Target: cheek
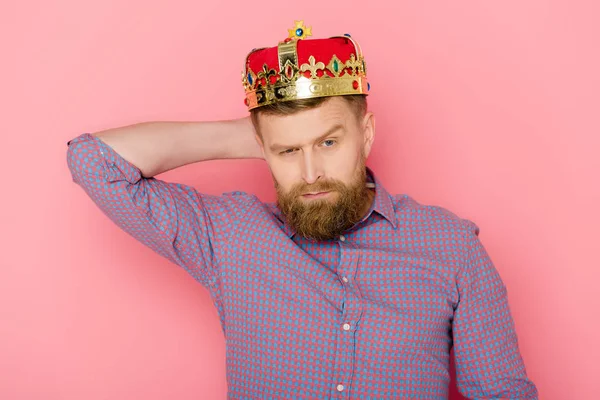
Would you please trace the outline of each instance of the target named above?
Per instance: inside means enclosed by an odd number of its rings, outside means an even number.
[[[285,191],[289,191],[294,184],[298,182],[297,178],[295,174],[295,167],[287,163],[282,163],[272,159],[268,161],[268,165],[272,174],[273,178],[280,187]]]
[[[327,175],[332,178],[338,179],[346,182],[350,181],[356,172],[358,165],[360,162],[360,152],[356,151],[353,149],[350,151],[340,152],[333,157],[329,158],[326,165]]]

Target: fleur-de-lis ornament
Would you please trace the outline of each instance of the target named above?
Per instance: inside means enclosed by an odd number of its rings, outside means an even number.
[[[306,63],[302,64],[300,68],[302,72],[309,71],[311,72],[311,76],[312,78],[316,78],[317,76],[317,72],[320,68],[322,71],[325,67],[325,64],[322,62],[316,62],[314,56],[310,56],[309,58],[309,62],[307,65]]]
[[[266,82],[266,86],[271,86],[271,83],[272,84],[270,80],[271,76],[276,76],[277,74],[276,70],[274,69],[269,69],[267,64],[265,63],[262,70],[256,75],[258,79],[260,79],[264,78]]]
[[[362,66],[362,63],[355,58],[357,57],[353,54],[351,54],[349,59],[346,63],[345,65],[346,67],[351,69],[351,72],[353,76],[357,74]]]

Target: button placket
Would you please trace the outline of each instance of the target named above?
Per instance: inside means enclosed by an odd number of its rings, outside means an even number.
[[[344,299],[344,306],[341,313],[340,322],[337,339],[338,343],[335,360],[335,369],[334,380],[332,383],[332,398],[347,398],[349,395],[349,389],[352,382],[352,377],[354,369],[356,343],[355,332],[357,319],[362,313],[362,305],[360,293],[355,289],[353,284],[345,285],[350,282],[349,277],[354,276],[359,259],[359,250],[350,242],[340,237],[339,245],[340,251],[340,262],[338,266],[337,271],[339,278],[343,283]]]

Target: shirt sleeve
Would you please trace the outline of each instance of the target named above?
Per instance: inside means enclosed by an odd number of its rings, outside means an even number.
[[[469,220],[464,220],[467,226],[467,251],[464,265],[458,274],[457,281],[459,300],[454,311],[452,332],[455,360],[457,389],[464,396],[470,399],[538,399],[538,393],[534,384],[527,376],[526,369],[519,350],[515,326],[508,303],[507,290],[499,274],[479,239],[479,227]]]
[[[84,133],[68,142],[67,162],[73,181],[79,185],[102,211],[119,227],[163,257],[182,267],[199,282],[206,286],[214,285],[218,277],[217,267],[226,242],[232,234],[239,218],[253,204],[256,197],[238,191],[217,196],[198,193],[194,188],[183,184],[166,182],[159,179],[142,177],[140,170],[96,136],[89,133]]]

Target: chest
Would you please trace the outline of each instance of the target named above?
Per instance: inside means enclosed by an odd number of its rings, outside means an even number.
[[[285,322],[286,326],[300,325],[324,329],[335,327],[342,318],[366,329],[376,326],[386,326],[397,331],[411,324],[411,331],[417,328],[428,334],[446,332],[453,313],[453,306],[458,301],[455,280],[457,261],[432,247],[423,246],[423,242],[386,232],[378,238],[368,235],[347,235],[336,240],[317,243],[290,238],[276,230],[271,236],[245,236],[235,243],[221,268],[222,307],[228,324],[232,321],[243,321],[246,327],[254,325],[260,330],[261,326],[272,326]],[[419,246],[411,245],[418,242]]]

